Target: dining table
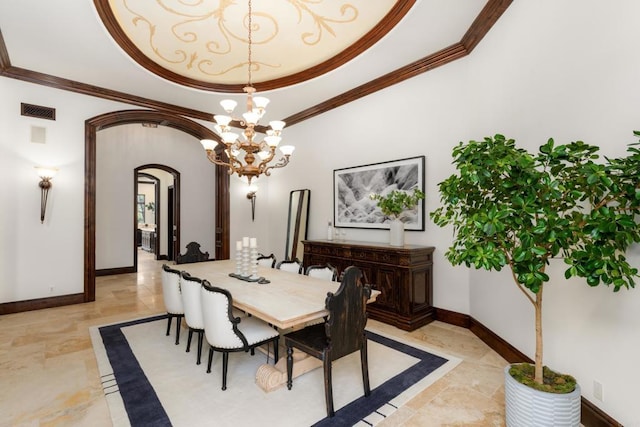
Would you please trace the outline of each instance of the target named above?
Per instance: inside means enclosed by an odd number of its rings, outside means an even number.
[[[329,312],[324,305],[328,292],[336,293],[341,283],[258,265],[257,276],[263,278],[263,283],[243,280],[229,275],[236,272],[236,262],[232,260],[216,260],[191,264],[181,265],[180,269],[199,279],[206,280],[213,286],[226,289],[231,293],[234,307],[259,318],[281,329],[288,329],[302,326],[327,316]],[[375,301],[380,292],[373,289],[368,303]]]

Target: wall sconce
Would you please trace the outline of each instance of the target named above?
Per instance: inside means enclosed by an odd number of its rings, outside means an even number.
[[[252,222],[254,221],[255,217],[255,204],[256,194],[258,189],[257,185],[253,184],[250,184],[248,188],[247,198],[251,201]]]
[[[39,186],[41,190],[41,223],[43,223],[45,216],[47,200],[49,191],[52,186],[51,179],[57,174],[57,169],[41,167],[36,167],[37,174],[40,178]]]

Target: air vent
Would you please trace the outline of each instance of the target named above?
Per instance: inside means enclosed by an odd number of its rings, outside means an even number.
[[[40,106],[31,104],[21,103],[21,115],[24,116],[33,117],[50,120],[55,120],[56,114],[55,108]]]

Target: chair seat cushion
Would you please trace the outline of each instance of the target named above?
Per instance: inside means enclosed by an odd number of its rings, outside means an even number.
[[[327,346],[327,341],[324,322],[306,327],[303,329],[285,335],[285,345],[287,346],[291,345],[311,354],[317,354],[322,352]]]
[[[278,331],[263,321],[254,317],[243,317],[241,321],[238,325],[238,328],[246,338],[249,346],[251,346],[262,341],[268,340],[273,338],[279,336],[279,331]]]

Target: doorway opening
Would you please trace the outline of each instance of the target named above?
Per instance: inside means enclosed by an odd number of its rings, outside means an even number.
[[[134,270],[138,272],[138,263],[137,256],[139,248],[153,254],[155,259],[173,261],[179,250],[180,234],[180,217],[179,213],[180,199],[180,173],[173,168],[160,164],[145,164],[134,169],[134,187],[136,196],[134,214],[134,231],[135,235],[134,260]],[[144,208],[140,204],[144,202]]]

